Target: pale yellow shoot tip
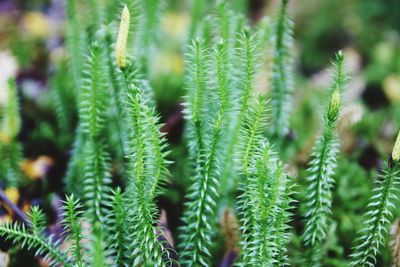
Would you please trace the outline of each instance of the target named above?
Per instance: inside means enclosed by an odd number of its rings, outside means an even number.
[[[337,120],[339,112],[340,104],[340,99],[341,97],[340,92],[339,90],[335,90],[332,95],[331,98],[329,106],[328,115],[328,119],[332,121],[333,121]]]
[[[392,158],[395,161],[400,161],[400,131],[398,135],[393,149]]]
[[[339,110],[340,102],[340,96],[341,98],[339,90],[337,90],[333,93],[331,101],[331,106],[332,110],[337,111]]]
[[[130,22],[130,14],[127,6],[125,5],[122,11],[120,25],[116,44],[115,51],[115,55],[117,66],[120,68],[124,68],[126,65],[126,49],[127,45],[128,37]]]

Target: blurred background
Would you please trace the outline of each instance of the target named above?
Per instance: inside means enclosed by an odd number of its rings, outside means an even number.
[[[308,160],[308,156],[320,126],[320,107],[324,98],[324,91],[330,79],[330,60],[338,50],[342,49],[346,56],[346,67],[350,77],[344,99],[345,103],[340,122],[340,132],[343,155],[339,161],[337,186],[334,201],[334,216],[337,223],[332,226],[333,237],[326,245],[330,255],[323,266],[344,266],[362,213],[378,171],[391,151],[395,136],[400,127],[400,0],[292,0],[288,6],[294,23],[295,94],[292,121],[292,130],[285,159],[292,173],[300,181]],[[16,76],[21,100],[22,130],[18,138],[23,145],[24,157],[21,168],[30,181],[21,189],[5,188],[5,194],[24,210],[36,202],[47,203],[50,220],[55,216],[51,204],[54,199],[64,194],[62,177],[64,176],[73,136],[64,133],[58,128],[52,102],[51,89],[63,78],[54,75],[65,55],[64,43],[65,27],[64,0],[0,0],[0,105],[6,101],[5,95],[7,78]],[[191,19],[190,0],[165,0],[164,12],[160,20],[160,32],[150,67],[150,81],[156,94],[157,106],[165,125],[164,130],[173,149],[172,157],[178,157],[186,151],[181,142],[183,126],[181,97],[184,93],[183,86],[184,61],[183,52]],[[168,211],[168,219],[172,232],[178,226],[182,207],[182,197],[186,188],[183,167],[174,164],[172,183],[168,191],[160,200],[160,206]],[[279,4],[278,0],[230,0],[231,6],[238,12],[245,14],[255,27],[266,15],[271,22],[275,17]],[[26,254],[24,258],[12,259],[14,266],[33,266],[32,255]],[[390,249],[379,258],[378,266],[389,266]],[[291,252],[295,266],[300,240],[294,238]],[[268,82],[261,71],[257,89],[268,90]],[[294,232],[301,232],[301,218],[294,217]],[[3,207],[1,214],[4,220],[10,220],[7,210]],[[1,242],[0,247],[5,251],[10,245]],[[76,123],[76,114],[71,114],[72,124]],[[299,181],[299,192],[303,188]]]

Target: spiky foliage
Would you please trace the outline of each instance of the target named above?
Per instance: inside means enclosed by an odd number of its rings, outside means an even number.
[[[28,214],[31,221],[30,230],[24,224],[16,223],[7,223],[0,225],[0,236],[13,241],[13,242],[21,244],[22,247],[34,251],[36,256],[41,256],[49,262],[50,266],[58,266],[60,265],[68,267],[74,266],[67,255],[61,251],[59,241],[54,241],[52,236],[45,236],[44,229],[44,215],[37,207],[33,207]]]
[[[22,182],[22,174],[19,165],[22,160],[22,149],[20,144],[17,139],[21,126],[20,110],[17,87],[14,79],[9,79],[7,85],[6,102],[4,106],[0,106],[0,155],[2,159],[0,163],[0,180],[10,186],[14,187],[18,185]]]
[[[84,237],[83,235],[82,216],[82,206],[77,198],[76,200],[73,195],[67,197],[64,203],[64,218],[63,223],[64,231],[63,235],[66,241],[69,245],[68,247],[67,254],[72,255],[74,258],[77,266],[84,266],[84,255],[83,246],[82,242]]]
[[[127,91],[127,101],[126,105],[127,115],[127,123],[130,129],[129,142],[129,150],[127,156],[129,157],[128,174],[129,178],[126,195],[128,205],[127,209],[129,226],[128,231],[129,237],[131,241],[128,258],[132,259],[135,267],[149,262],[155,266],[166,266],[172,261],[169,257],[169,252],[164,246],[161,232],[157,229],[156,225],[157,209],[154,203],[154,198],[159,191],[158,186],[166,179],[166,162],[165,141],[163,136],[159,131],[158,119],[154,114],[154,109],[148,107],[145,95],[136,85],[134,78],[131,74],[134,74],[132,64],[123,69],[126,82],[128,86]]]
[[[102,222],[104,219],[106,205],[105,203],[107,194],[109,194],[109,184],[111,183],[111,179],[109,171],[109,156],[105,151],[103,143],[95,143],[89,140],[85,145],[84,149],[85,161],[86,161],[84,169],[85,172],[83,194],[88,214],[89,212],[92,221],[97,221]]]
[[[105,246],[106,244],[104,240],[103,228],[99,221],[97,222],[92,226],[90,238],[91,239],[90,246],[88,254],[88,266],[92,267],[96,267],[111,266],[112,264],[113,263],[108,260],[111,258],[107,258],[108,254],[108,252]]]
[[[88,138],[95,139],[99,138],[104,128],[107,93],[105,84],[104,73],[104,68],[102,67],[101,54],[101,50],[99,44],[93,43],[90,50],[90,53],[86,60],[84,76],[83,82],[80,94],[79,113],[83,132]]]
[[[231,39],[232,37],[232,29],[233,31],[232,24],[233,20],[229,19],[232,17],[233,13],[229,8],[227,2],[225,1],[217,1],[217,10],[216,14],[218,26],[219,34],[221,38],[222,39],[227,41]],[[229,45],[231,44],[230,42]]]
[[[117,188],[113,193],[112,199],[110,197],[111,207],[109,212],[107,215],[107,224],[108,234],[107,234],[109,238],[108,242],[115,256],[115,262],[116,266],[127,266],[127,261],[125,253],[125,249],[129,246],[129,239],[126,234],[127,232],[127,208],[126,210],[123,194],[120,188]]]
[[[313,149],[306,177],[307,189],[305,193],[304,206],[305,227],[303,235],[303,241],[309,252],[309,256],[314,265],[319,265],[320,255],[319,249],[325,240],[330,225],[332,200],[332,189],[335,183],[334,176],[336,165],[338,149],[338,139],[336,133],[337,121],[339,116],[340,106],[340,94],[342,90],[344,78],[343,77],[343,55],[340,51],[336,56],[336,69],[335,76],[332,87],[330,90],[330,101],[326,111],[324,128]]]
[[[240,183],[242,190],[238,202],[242,236],[241,247],[242,245],[241,262],[242,265],[253,264],[252,259],[254,255],[252,255],[253,249],[253,244],[252,229],[255,224],[255,220],[252,208],[252,192],[248,190],[251,185],[251,177],[255,171],[252,167],[256,167],[253,163],[256,159],[253,157],[258,151],[262,142],[263,136],[266,130],[266,107],[264,98],[260,96],[254,109],[246,109],[245,118],[241,133],[241,138],[239,144],[239,153],[238,157],[240,162]]]
[[[88,208],[87,212],[90,213],[91,223],[98,221],[102,221],[105,214],[104,211],[105,206],[104,202],[105,196],[108,192],[108,185],[111,181],[109,171],[109,157],[104,145],[102,136],[104,132],[106,116],[107,98],[107,90],[105,86],[104,69],[101,65],[101,49],[98,44],[94,43],[90,50],[90,54],[88,57],[83,80],[80,99],[81,99],[79,112],[80,120],[80,126],[84,139],[83,145],[84,167],[84,180],[83,197]]]
[[[69,0],[65,2],[65,7],[67,16],[66,35],[67,35],[66,42],[66,46],[68,50],[69,56],[69,65],[75,85],[72,89],[77,97],[78,91],[74,88],[79,88],[81,84],[81,79],[83,67],[82,55],[85,50],[87,40],[86,34],[79,20],[78,11],[76,5],[77,5],[76,0]]]
[[[282,266],[287,264],[286,247],[289,241],[289,228],[288,223],[290,219],[290,208],[292,188],[287,180],[287,174],[284,172],[282,164],[274,153],[265,137],[267,131],[266,118],[266,101],[261,95],[255,105],[249,105],[245,117],[245,122],[242,129],[238,156],[239,160],[240,185],[241,193],[238,201],[238,205],[241,224],[242,239],[241,257],[238,266]]]
[[[107,83],[111,89],[109,111],[110,116],[107,121],[108,126],[106,135],[110,144],[110,150],[116,154],[119,161],[124,162],[124,155],[127,150],[127,144],[128,130],[124,121],[121,119],[124,115],[124,105],[126,94],[126,88],[127,86],[122,74],[118,69],[124,66],[130,57],[140,58],[142,52],[139,48],[142,35],[150,35],[156,31],[156,24],[157,19],[155,19],[152,31],[142,29],[149,14],[145,15],[141,14],[147,4],[143,1],[133,0],[135,1],[120,1],[123,6],[122,11],[118,20],[120,20],[118,34],[115,39],[114,30],[111,25],[103,28],[97,39],[104,45],[101,45],[103,64],[104,70],[107,70]],[[152,89],[145,80],[139,79],[146,76],[141,71],[141,65],[139,61],[136,61],[135,75],[137,82],[149,96],[149,105],[153,105],[153,98],[150,98],[152,94]],[[124,177],[124,165],[121,165],[120,174]],[[160,1],[155,1],[151,7],[160,5]],[[155,10],[152,9],[148,12],[152,14]]]
[[[55,113],[57,118],[58,126],[63,134],[68,134],[73,128],[73,124],[75,116],[75,96],[71,90],[73,84],[70,79],[66,62],[62,61],[59,66],[57,70],[51,81],[52,89],[52,98],[54,106]]]
[[[289,130],[289,117],[291,109],[291,96],[293,91],[292,70],[292,57],[290,56],[292,37],[291,26],[291,22],[288,17],[287,12],[287,8],[288,0],[281,0],[281,5],[278,18],[275,25],[274,32],[275,42],[272,74],[271,81],[271,135],[279,140],[285,137]]]
[[[150,84],[156,81],[149,64],[160,53],[153,53],[158,35],[157,29],[163,0],[93,0],[85,1],[67,0],[67,35],[66,42],[69,73],[61,62],[56,62],[53,95],[60,128],[66,136],[74,129],[74,114],[79,113],[79,120],[66,180],[68,190],[82,199],[82,203],[72,196],[65,200],[62,238],[55,242],[46,235],[42,212],[33,207],[28,224],[0,225],[0,235],[22,242],[24,246],[51,260],[53,266],[175,266],[172,244],[163,234],[169,229],[159,227],[157,203],[164,182],[169,175],[166,145],[155,110],[155,102]],[[237,204],[241,235],[239,239],[236,224],[225,217],[224,233],[228,236],[226,244],[227,253],[221,265],[230,264],[236,256],[238,266],[282,266],[288,264],[287,250],[290,237],[292,181],[278,155],[288,147],[280,145],[288,132],[292,90],[291,75],[291,25],[287,13],[287,0],[283,0],[276,24],[271,26],[267,20],[250,28],[245,16],[232,12],[227,1],[193,0],[192,21],[188,35],[190,44],[182,50],[188,53],[184,78],[187,93],[185,111],[186,138],[189,157],[179,157],[187,166],[189,175],[175,176],[176,180],[182,178],[190,183],[180,233],[181,263],[185,266],[216,266],[219,236],[217,225],[219,211],[228,210]],[[325,127],[313,153],[309,169],[304,207],[306,220],[303,238],[304,244],[313,260],[302,265],[317,266],[322,252],[333,243],[335,226],[330,227],[330,210],[336,152],[335,131],[340,101],[340,92],[343,81],[340,69],[333,87],[330,92],[331,100],[325,119]],[[365,223],[367,227],[362,233],[353,258],[356,265],[371,265],[384,238],[393,204],[397,194],[400,151],[400,140],[396,145],[384,181],[380,181],[370,204]],[[258,82],[256,74],[259,70],[259,50],[267,48],[274,43],[271,101],[267,102],[264,97],[252,98]],[[10,134],[0,136],[10,151],[19,151],[16,140],[19,129],[18,114],[10,112],[13,121],[7,120],[7,105],[16,110],[16,89],[12,101],[6,103],[2,123],[11,127],[2,129],[2,133],[12,129]],[[0,178],[14,179],[20,157],[18,153],[2,150]],[[112,193],[108,188],[111,183],[111,161],[115,182],[122,185]],[[294,238],[293,247],[301,247],[300,238]],[[121,38],[116,38],[115,29],[120,24]],[[272,118],[267,117],[269,102],[272,108]],[[7,204],[10,211],[19,207]],[[91,46],[85,45],[94,41],[98,43]],[[179,144],[177,151],[186,145]],[[269,130],[267,120],[272,122]],[[121,22],[119,15],[123,9]]]
[[[33,207],[28,214],[30,220],[28,226],[17,223],[0,225],[0,236],[5,236],[6,239],[11,239],[15,242],[21,243],[23,248],[34,251],[36,256],[42,257],[50,263],[50,266],[65,266],[70,267],[75,266],[79,267],[88,266],[98,267],[107,266],[127,266],[119,263],[117,256],[114,252],[113,247],[107,249],[106,245],[110,243],[111,236],[109,231],[105,231],[99,221],[90,224],[88,214],[78,199],[72,195],[67,197],[62,208],[64,217],[62,224],[64,230],[61,239],[54,241],[52,235],[46,237],[44,214],[38,207]],[[127,246],[123,249],[126,253]]]
[[[263,143],[260,148],[259,153],[252,156],[257,158],[255,162],[255,175],[251,177],[246,192],[250,192],[251,204],[248,208],[252,208],[254,216],[254,225],[249,229],[252,240],[253,251],[250,260],[254,266],[283,266],[288,264],[286,251],[286,247],[290,239],[289,232],[290,209],[292,188],[286,174],[283,169],[282,163],[276,158],[268,143]]]
[[[110,113],[109,127],[107,127],[109,139],[110,147],[117,156],[120,161],[123,161],[126,148],[127,139],[127,130],[123,121],[120,119],[123,115],[123,106],[124,108],[123,97],[125,92],[124,88],[125,88],[123,79],[121,74],[118,70],[117,64],[115,60],[116,56],[114,51],[115,41],[114,33],[110,27],[105,28],[104,43],[104,56],[105,60],[104,64],[106,67],[108,79],[107,81],[110,87],[110,96],[109,115]],[[130,16],[129,21],[130,23],[128,31],[127,44],[128,49],[133,46],[130,40],[134,33],[132,29],[136,29],[136,18],[135,16],[137,8],[135,8],[137,4],[135,1],[129,1],[127,6]]]
[[[237,38],[239,39],[238,43],[237,54],[234,58],[235,60],[232,71],[238,75],[236,79],[230,80],[234,89],[233,89],[230,96],[232,103],[232,116],[229,118],[230,122],[229,126],[230,130],[227,137],[227,142],[224,153],[225,157],[222,174],[222,183],[228,194],[235,188],[236,182],[234,170],[234,157],[232,156],[240,145],[240,137],[243,126],[246,122],[246,114],[248,111],[249,104],[252,97],[253,85],[255,77],[255,70],[257,65],[256,54],[258,43],[254,35],[247,29],[241,31]]]
[[[86,140],[85,136],[82,132],[82,129],[79,125],[75,131],[75,139],[73,145],[72,144],[71,157],[69,161],[68,161],[66,174],[64,178],[66,189],[67,192],[76,194],[76,195],[81,197],[83,194],[83,190],[81,185],[82,181],[82,177],[84,177],[84,171],[85,161],[81,160],[84,153],[84,144]]]
[[[186,82],[187,97],[185,105],[185,117],[188,122],[187,129],[187,136],[190,141],[189,143],[191,158],[195,159],[197,154],[203,149],[203,138],[202,134],[205,123],[204,121],[204,117],[206,89],[206,68],[205,70],[206,62],[206,51],[203,42],[198,40],[193,42],[190,48],[191,52],[188,53],[187,58],[187,63],[188,73],[186,77],[187,81]]]
[[[385,167],[381,176],[377,181],[364,215],[363,225],[355,242],[355,245],[353,249],[351,266],[376,266],[376,257],[379,253],[380,249],[385,243],[395,208],[398,203],[400,192],[399,188],[400,184],[400,136],[395,145],[393,152],[389,157],[388,163]]]
[[[192,184],[187,195],[188,200],[183,217],[184,225],[181,232],[182,246],[181,262],[186,266],[209,266],[211,257],[212,240],[215,235],[215,218],[217,210],[219,183],[218,179],[219,175],[221,137],[224,133],[225,118],[229,103],[229,88],[227,85],[227,44],[222,41],[217,46],[215,51],[216,63],[216,75],[215,96],[210,92],[204,92],[204,85],[200,83],[200,85],[194,88],[192,102],[188,104],[187,114],[195,114],[199,120],[199,106],[197,100],[203,100],[201,94],[206,94],[207,97],[215,97],[215,102],[217,111],[215,117],[211,118],[211,127],[210,131],[195,124],[197,140],[192,140],[197,148],[195,157],[196,167]],[[199,42],[194,42],[193,47],[194,58],[199,59],[203,43]],[[205,78],[202,73],[196,73],[196,78],[203,82]]]

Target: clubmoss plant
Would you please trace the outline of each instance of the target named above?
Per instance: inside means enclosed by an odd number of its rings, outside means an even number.
[[[309,252],[309,256],[308,263],[312,259],[314,267],[319,265],[321,254],[319,249],[326,238],[331,219],[332,197],[332,189],[335,183],[334,177],[338,151],[338,140],[336,132],[337,122],[339,117],[341,92],[343,91],[343,65],[344,57],[342,51],[336,55],[335,64],[336,70],[333,84],[330,90],[330,101],[326,111],[324,128],[316,143],[311,156],[312,157],[307,172],[307,189],[305,193],[304,206],[305,228],[303,234],[303,241]]]
[[[190,188],[187,196],[188,200],[183,219],[185,225],[182,229],[181,240],[182,238],[182,263],[186,266],[198,265],[199,266],[208,266],[210,263],[212,244],[212,240],[215,236],[215,222],[209,220],[209,218],[214,218],[217,211],[217,204],[219,196],[218,191],[219,183],[218,179],[219,169],[219,150],[221,138],[223,134],[223,120],[227,106],[228,89],[225,84],[226,78],[226,62],[225,61],[226,45],[223,41],[217,44],[215,55],[217,59],[217,68],[216,103],[217,109],[216,116],[211,118],[210,131],[205,127],[207,122],[201,120],[204,114],[202,105],[208,99],[205,97],[212,97],[210,92],[205,92],[205,73],[201,73],[198,68],[202,67],[204,56],[200,53],[204,53],[204,44],[198,41],[193,44],[194,56],[196,63],[195,78],[197,83],[193,93],[192,102],[188,104],[188,114],[193,114],[195,133],[195,137],[193,141],[193,146],[196,150],[195,160],[196,164],[192,188]],[[194,240],[200,240],[195,243]]]
[[[292,59],[291,55],[290,55],[292,43],[292,35],[291,28],[292,23],[287,14],[287,10],[288,0],[281,0],[281,5],[279,15],[274,27],[274,34],[275,42],[273,62],[273,67],[271,83],[271,116],[273,119],[271,122],[271,135],[278,140],[282,140],[289,132],[289,119],[292,105],[291,101],[293,90],[293,82]]]
[[[381,176],[377,179],[376,184],[369,202],[366,208],[363,223],[364,226],[360,232],[353,249],[351,266],[375,266],[376,262],[376,257],[379,251],[379,248],[384,245],[389,229],[395,208],[398,203],[400,193],[399,189],[400,183],[400,134],[399,132],[393,151],[390,156]]]
[[[281,0],[276,18],[265,18],[256,26],[245,15],[236,13],[230,4],[244,10],[243,1],[216,1],[192,0],[191,19],[187,34],[180,39],[183,47],[177,47],[176,51],[184,51],[182,77],[177,74],[177,88],[184,87],[183,112],[177,111],[171,117],[157,101],[152,86],[164,85],[153,66],[164,63],[163,58],[171,43],[158,42],[162,36],[159,26],[165,5],[161,0],[95,0],[85,1],[67,0],[66,5],[66,56],[51,63],[55,73],[50,84],[56,121],[64,142],[59,152],[70,156],[64,180],[66,194],[62,207],[62,219],[56,222],[55,228],[62,227],[61,233],[53,233],[55,227],[47,227],[45,214],[37,205],[30,208],[27,218],[18,205],[27,201],[23,198],[15,204],[1,192],[0,197],[6,211],[21,221],[0,223],[0,237],[13,242],[47,260],[50,266],[83,267],[124,266],[155,266],[160,267],[197,266],[341,266],[348,259],[351,266],[373,266],[386,257],[379,258],[400,193],[400,133],[368,205],[350,259],[345,257],[352,240],[341,240],[336,232],[349,233],[354,227],[346,213],[361,209],[358,201],[347,210],[336,212],[332,205],[344,199],[354,199],[334,190],[340,171],[352,179],[338,179],[338,188],[343,191],[350,185],[365,185],[358,196],[366,196],[369,192],[366,174],[356,160],[352,162],[339,161],[339,137],[336,130],[340,114],[345,80],[343,52],[338,52],[334,60],[335,71],[332,84],[327,91],[328,99],[323,117],[323,126],[312,151],[308,169],[303,156],[289,158],[293,151],[306,155],[313,145],[312,132],[305,136],[301,127],[296,127],[299,138],[289,135],[291,122],[295,125],[315,111],[314,106],[292,117],[292,111],[298,103],[291,100],[294,92],[292,66],[292,23],[289,18],[288,0]],[[37,186],[35,181],[24,181],[20,170],[23,144],[30,141],[25,132],[30,130],[31,117],[26,124],[19,111],[19,96],[15,79],[8,81],[6,101],[0,101],[0,187],[23,187],[22,192]],[[344,257],[338,263],[324,259],[335,253]],[[270,90],[264,92],[265,85],[260,76],[269,77]],[[182,142],[174,124],[183,125]],[[165,135],[180,138],[170,144]],[[39,182],[47,193],[47,179]],[[39,205],[47,210],[45,197]],[[166,24],[176,17],[166,15]],[[397,244],[393,255],[399,256]],[[179,44],[174,38],[171,47]],[[314,102],[304,99],[310,107]],[[268,57],[273,62],[261,62]]]
[[[89,48],[89,53],[82,77],[82,87],[79,98],[80,131],[76,138],[83,137],[83,168],[85,176],[81,178],[83,183],[82,197],[84,201],[84,206],[73,196],[67,198],[65,203],[64,240],[54,240],[44,234],[43,214],[35,206],[30,214],[31,223],[28,227],[17,223],[0,225],[0,235],[9,237],[30,249],[34,249],[38,255],[51,259],[51,266],[78,266],[140,266],[147,264],[154,266],[172,266],[174,261],[170,256],[170,245],[157,225],[157,209],[155,205],[155,197],[160,193],[160,185],[166,180],[168,163],[166,156],[165,141],[153,108],[149,104],[148,95],[139,88],[135,69],[131,63],[126,60],[125,50],[128,30],[126,17],[129,13],[126,7],[123,11],[119,42],[122,48],[116,48],[116,60],[120,70],[115,70],[124,80],[127,87],[120,90],[126,94],[124,118],[129,129],[127,156],[128,160],[126,189],[123,194],[119,189],[112,194],[110,188],[109,158],[104,141],[107,99],[106,80],[103,75],[102,60],[102,50],[99,44],[95,43]],[[62,247],[63,242],[68,248],[66,252]],[[103,224],[111,226],[106,229]],[[121,32],[125,35],[121,37]]]

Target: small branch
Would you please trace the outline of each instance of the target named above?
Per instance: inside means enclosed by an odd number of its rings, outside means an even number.
[[[22,222],[28,226],[31,226],[31,222],[30,221],[24,212],[19,208],[4,194],[3,190],[0,190],[0,201],[1,201],[13,211],[19,218]]]

